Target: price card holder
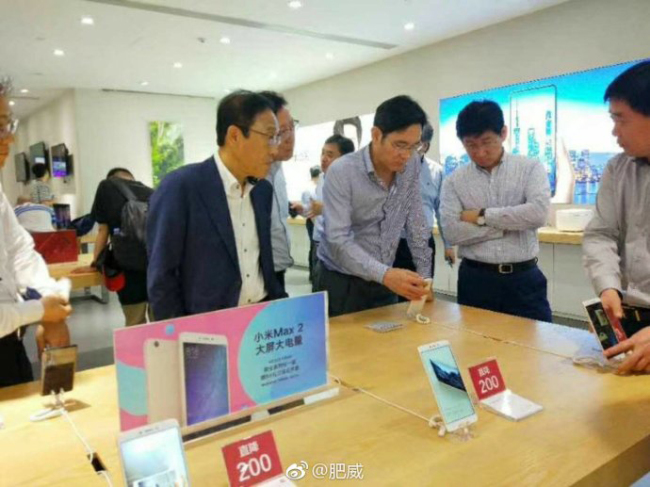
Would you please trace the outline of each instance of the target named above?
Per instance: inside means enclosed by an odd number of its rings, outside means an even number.
[[[273,435],[272,430],[244,439],[221,448],[224,458],[231,487],[247,487],[261,484],[272,485],[284,478],[284,473]],[[279,485],[286,485],[281,483]]]
[[[507,389],[503,377],[496,359],[492,358],[485,362],[469,367],[470,375],[481,406],[490,411],[511,420],[517,421],[528,417],[544,409],[542,406],[520,396]]]
[[[491,359],[483,363],[470,367],[469,370],[472,381],[479,400],[480,401],[502,392],[506,390],[505,383],[496,359]]]

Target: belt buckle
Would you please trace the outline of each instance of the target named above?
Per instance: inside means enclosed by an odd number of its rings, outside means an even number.
[[[513,264],[499,264],[498,268],[498,272],[501,274],[511,274],[514,272],[514,268]]]

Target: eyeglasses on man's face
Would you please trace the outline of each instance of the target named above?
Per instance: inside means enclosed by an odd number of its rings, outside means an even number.
[[[479,141],[463,141],[463,145],[467,152],[475,153],[480,151],[484,149],[487,150],[493,149],[501,146],[502,142],[501,138],[494,136],[489,138],[483,139]]]
[[[282,141],[282,137],[280,133],[271,134],[251,128],[248,128],[249,131],[263,136],[268,139],[268,145],[271,147],[276,147],[280,145]]]
[[[418,142],[415,144],[410,145],[403,142],[399,142],[391,141],[391,145],[394,150],[398,152],[411,155],[415,153],[420,151],[424,146],[423,142]]]

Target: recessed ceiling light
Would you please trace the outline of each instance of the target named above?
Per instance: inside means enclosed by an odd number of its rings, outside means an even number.
[[[183,64],[179,62],[175,62],[173,65],[174,68],[179,69],[183,67]]]
[[[140,85],[144,87],[144,86],[148,86],[149,84],[149,82],[147,81],[143,81],[139,83],[141,84]]]
[[[54,55],[59,57],[63,57],[65,54],[65,52],[63,50],[59,49],[55,49],[53,52]]]
[[[9,100],[9,106],[13,106],[11,107],[15,106],[15,101],[11,100],[10,102]]]
[[[25,88],[24,88],[20,90],[20,93],[25,94],[29,93],[29,90]]]
[[[220,43],[225,44],[230,44],[231,42],[230,38],[225,36],[224,36],[220,38]]]
[[[290,0],[288,3],[289,8],[294,9],[298,9],[302,7],[303,5],[301,1],[299,0]]]
[[[325,57],[330,60],[334,58],[334,54],[330,52],[329,52],[327,53],[326,53]]]
[[[94,20],[92,17],[88,16],[84,16],[83,18],[82,16],[81,23],[82,25],[86,25],[90,26],[94,25]]]
[[[412,22],[409,22],[405,24],[404,27],[405,30],[410,31],[414,30],[415,26],[416,25]]]

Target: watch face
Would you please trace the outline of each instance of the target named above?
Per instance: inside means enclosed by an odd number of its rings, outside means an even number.
[[[481,226],[484,226],[485,224],[485,218],[482,216],[481,216],[477,218],[477,224]]]

